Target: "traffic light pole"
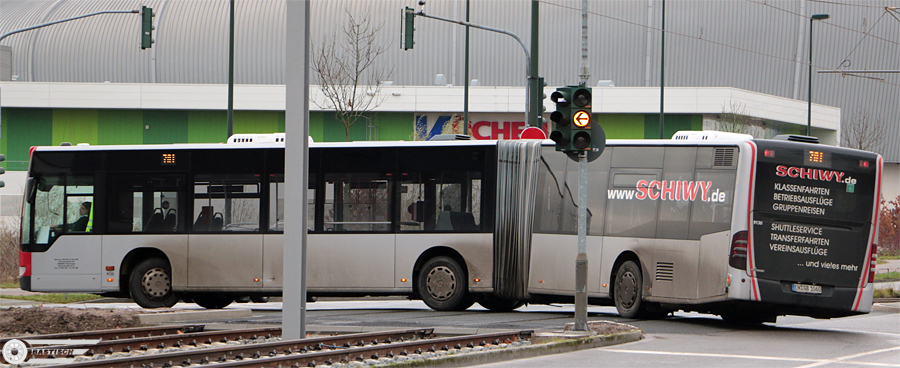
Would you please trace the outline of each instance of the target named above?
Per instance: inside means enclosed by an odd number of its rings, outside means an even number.
[[[4,34],[0,37],[0,41],[7,37],[11,35],[44,27],[70,21],[84,18],[104,14],[118,14],[122,13],[133,14],[137,14],[141,12],[137,10],[123,10],[121,11],[102,11],[79,16],[56,21],[41,24],[17,30],[12,31]]]
[[[524,43],[517,35],[505,30],[479,25],[464,21],[459,21],[425,14],[423,10],[418,11],[414,15],[461,25],[503,34],[507,35],[515,39],[522,47],[526,57],[526,62],[527,84],[528,88],[526,106],[526,116],[529,126],[535,126],[539,127],[538,119],[539,109],[535,109],[537,105],[543,106],[542,102],[538,101],[532,101],[542,94],[542,80],[536,76],[537,71],[532,69],[532,58],[527,46]],[[540,92],[535,92],[534,87],[539,85]],[[536,1],[533,6],[533,10],[537,7]],[[535,11],[533,11],[535,19],[537,16]]]
[[[587,227],[586,223],[587,209],[587,152],[579,152],[578,206],[578,253],[576,257],[575,304],[575,319],[573,331],[587,331],[587,282],[588,260],[586,253],[586,239]]]

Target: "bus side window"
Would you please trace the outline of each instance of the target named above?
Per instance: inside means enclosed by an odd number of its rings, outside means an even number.
[[[268,218],[270,231],[280,232],[284,231],[284,219],[286,190],[283,174],[271,174],[269,177],[269,216]],[[315,231],[315,199],[316,201],[315,177],[310,176],[307,192],[307,228],[310,232]]]
[[[387,232],[391,231],[390,204],[392,200],[390,191],[391,185],[390,175],[379,173],[358,173],[354,174],[325,174],[326,196],[324,226],[326,231],[348,231]]]
[[[223,231],[256,232],[260,231],[261,185],[259,176],[254,174],[211,174],[207,175],[196,175],[194,185],[194,215],[196,219],[193,228],[193,232],[214,232]]]
[[[698,239],[703,235],[728,230],[731,226],[731,217],[733,209],[735,177],[736,171],[732,170],[698,170],[696,174],[696,181],[702,184],[707,189],[698,191],[698,199],[692,202],[691,220],[689,226],[689,239]]]

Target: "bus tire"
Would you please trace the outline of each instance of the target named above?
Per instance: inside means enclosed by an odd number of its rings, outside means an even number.
[[[202,294],[195,294],[193,297],[194,302],[200,306],[207,309],[221,309],[229,305],[236,299],[232,296],[210,293],[204,293]]]
[[[478,304],[492,312],[508,312],[518,308],[525,304],[523,302],[516,300],[512,300],[501,298],[491,295],[483,295],[477,300]]]
[[[642,299],[642,274],[640,268],[634,261],[628,260],[621,264],[616,273],[614,292],[614,300],[617,311],[621,317],[634,319],[643,317],[646,306]]]
[[[168,262],[161,258],[151,258],[140,262],[133,268],[129,281],[129,291],[132,298],[135,302],[143,308],[166,308],[174,306],[179,300],[179,296],[172,290],[171,281],[171,268]]]
[[[427,261],[419,272],[417,285],[419,294],[426,305],[435,310],[442,311],[459,311],[464,310],[474,304],[474,299],[467,289],[467,277],[458,262],[453,258],[445,256],[438,256]]]

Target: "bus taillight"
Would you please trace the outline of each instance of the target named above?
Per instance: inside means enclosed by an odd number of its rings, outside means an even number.
[[[872,246],[872,251],[870,259],[870,265],[868,279],[868,283],[875,283],[875,276],[877,264],[877,244],[873,243]]]
[[[746,270],[748,253],[748,232],[747,230],[736,232],[733,236],[729,260],[729,266],[742,270]]]

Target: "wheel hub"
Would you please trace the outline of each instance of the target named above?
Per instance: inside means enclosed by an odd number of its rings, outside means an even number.
[[[456,278],[453,272],[448,268],[443,266],[439,266],[432,269],[427,276],[426,283],[427,289],[430,295],[434,298],[441,301],[449,299],[454,293],[457,287]]]
[[[634,305],[637,293],[637,288],[635,276],[632,272],[626,271],[622,276],[616,288],[616,292],[622,305],[627,308],[629,308]]]
[[[160,268],[154,268],[149,270],[143,275],[142,282],[142,292],[149,298],[158,300],[166,297],[171,292],[171,285],[169,276],[166,271]]]

